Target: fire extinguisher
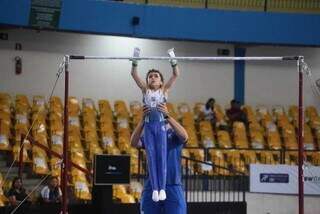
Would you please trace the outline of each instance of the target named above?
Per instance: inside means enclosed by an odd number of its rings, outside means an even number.
[[[15,59],[15,71],[16,75],[18,75],[22,73],[22,58],[20,56],[16,56]]]

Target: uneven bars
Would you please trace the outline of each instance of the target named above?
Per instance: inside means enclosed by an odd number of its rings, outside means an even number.
[[[290,56],[270,57],[159,57],[155,56],[151,57],[123,57],[103,56],[89,56],[69,55],[70,59],[80,60],[89,59],[96,59],[117,60],[169,60],[173,59],[180,60],[191,61],[195,60],[200,61],[263,61],[296,61],[303,58],[303,56]]]

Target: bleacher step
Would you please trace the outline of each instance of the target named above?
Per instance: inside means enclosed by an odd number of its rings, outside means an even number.
[[[0,161],[0,168],[6,167],[7,165],[6,161]]]

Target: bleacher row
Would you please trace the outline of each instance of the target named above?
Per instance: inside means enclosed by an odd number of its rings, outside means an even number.
[[[299,12],[320,13],[320,2],[317,0],[264,0],[207,0],[207,7],[210,9],[238,10],[255,11],[259,11],[282,12]],[[182,7],[205,8],[206,4],[206,0],[147,0],[125,0],[124,2],[144,4],[146,3],[153,5],[178,6]]]
[[[219,129],[220,125],[227,126],[228,120],[221,106],[216,103],[215,112],[217,120],[217,129],[212,129],[211,123],[207,121],[199,121],[197,118],[203,103],[196,103],[192,109],[187,103],[178,103],[176,109],[172,103],[168,103],[168,108],[171,115],[185,127],[189,135],[188,148],[183,150],[183,155],[194,159],[210,161],[221,166],[243,172],[248,174],[248,163],[265,163],[276,164],[280,163],[280,149],[293,150],[298,148],[296,131],[298,118],[298,111],[296,106],[291,106],[287,113],[283,107],[279,106],[273,107],[271,114],[265,106],[258,106],[255,111],[251,106],[244,106],[243,109],[247,115],[249,122],[248,126],[240,122],[233,123],[233,127],[229,129]],[[124,100],[115,101],[113,108],[108,100],[99,100],[97,107],[93,99],[85,98],[80,102],[76,97],[69,97],[69,142],[70,160],[91,171],[93,155],[102,153],[113,154],[129,154],[131,158],[131,173],[134,175],[138,173],[138,150],[130,147],[130,134],[142,116],[141,102],[133,101],[128,109]],[[30,127],[33,126],[30,133],[34,139],[57,153],[62,154],[63,138],[63,105],[60,97],[52,97],[47,104],[43,96],[34,96],[31,105],[26,95],[16,95],[13,104],[11,96],[5,93],[0,93],[0,150],[12,155],[15,160],[19,160],[19,152],[22,140],[21,135],[26,135]],[[24,140],[23,162],[32,166],[32,172],[36,175],[43,175],[50,174],[60,177],[60,159],[51,156],[37,146],[31,146],[30,141]],[[320,145],[320,118],[315,107],[310,106],[305,109],[306,116],[304,138],[306,160],[315,165],[320,165],[320,153],[312,150],[318,149]],[[91,183],[87,175],[78,169],[71,167],[69,184],[76,198],[83,200],[91,200]],[[121,185],[114,186],[114,198],[122,202],[133,202],[139,199],[140,186],[135,182],[130,191]],[[285,153],[285,164],[297,164],[297,151],[289,151]],[[230,175],[230,171],[213,168],[209,170],[208,174]],[[200,174],[208,169],[200,166],[193,166],[191,170]]]

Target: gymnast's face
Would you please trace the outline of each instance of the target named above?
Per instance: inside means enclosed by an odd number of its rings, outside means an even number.
[[[162,86],[163,82],[162,82],[160,74],[157,72],[150,72],[148,75],[147,80],[149,88],[154,89],[158,89]]]

